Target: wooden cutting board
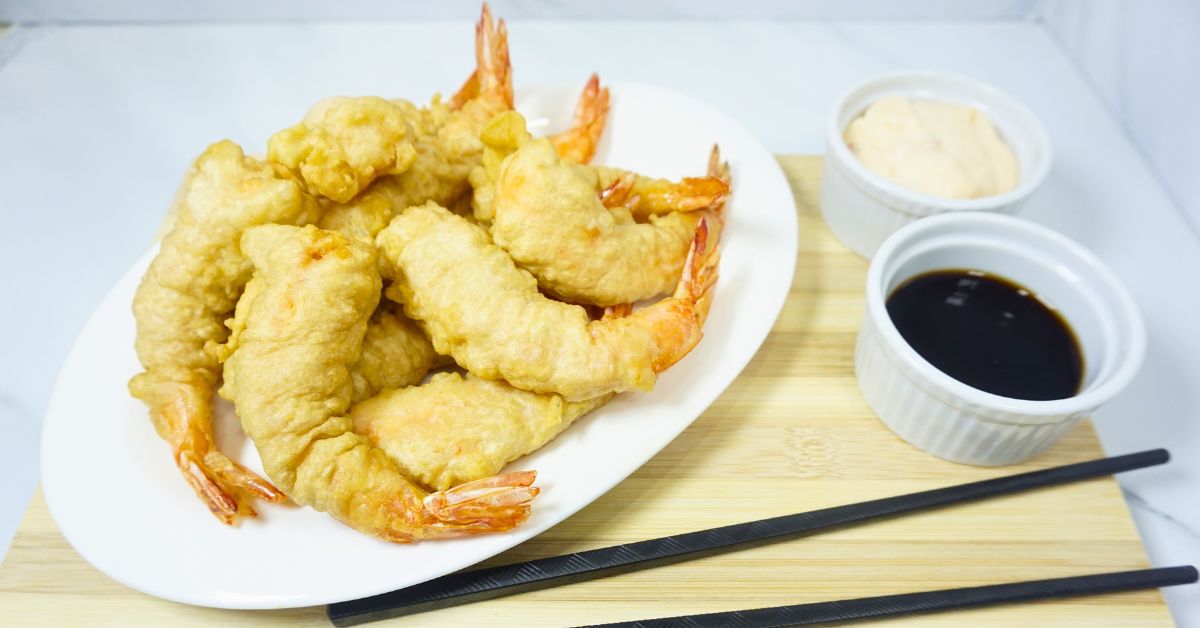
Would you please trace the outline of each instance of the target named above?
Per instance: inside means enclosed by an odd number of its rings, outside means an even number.
[[[542,535],[485,563],[494,565],[994,477],[1103,456],[1091,424],[1083,424],[1046,453],[1025,464],[999,469],[976,468],[940,461],[902,442],[876,419],[861,398],[853,373],[853,346],[862,308],[867,263],[844,247],[827,231],[817,207],[820,158],[790,156],[779,158],[795,194],[800,221],[799,252],[791,295],[765,344],[738,379],[690,428],[635,474],[592,505]],[[771,606],[1141,568],[1148,563],[1118,486],[1112,479],[1100,480],[893,520],[615,577],[391,620],[388,626],[559,626]],[[275,611],[223,611],[170,603],[125,588],[82,561],[56,530],[40,494],[36,494],[0,571],[0,625],[328,626],[322,607]],[[1171,626],[1160,592],[1150,591],[893,620],[888,625],[935,626]]]

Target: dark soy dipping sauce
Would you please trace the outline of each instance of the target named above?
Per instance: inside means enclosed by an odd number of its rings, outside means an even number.
[[[912,277],[894,290],[887,300],[886,310],[903,338],[923,357],[939,370],[972,387],[1004,397],[1029,400],[1050,400],[1067,398],[1079,393],[1084,370],[1083,356],[1078,341],[1066,321],[1027,289],[1007,279],[977,271],[959,270],[938,270]]]

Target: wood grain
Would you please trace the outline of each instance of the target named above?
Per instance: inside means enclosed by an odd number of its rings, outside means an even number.
[[[493,565],[986,478],[1103,456],[1093,430],[1086,422],[1035,461],[1001,469],[974,468],[941,461],[906,445],[876,420],[861,398],[853,375],[852,350],[861,311],[866,262],[844,248],[825,228],[816,205],[820,159],[792,156],[779,159],[795,192],[800,220],[800,247],[791,295],[769,338],[745,371],[700,419],[648,464],[594,504],[540,536],[489,561]],[[650,570],[383,622],[389,626],[558,626],[799,603],[1139,568],[1148,562],[1115,481],[1103,480],[953,508]],[[166,602],[129,590],[93,569],[72,550],[52,524],[40,495],[36,495],[0,571],[0,625],[192,626],[327,626],[323,608],[248,612],[205,609]],[[1151,591],[886,621],[895,626],[1171,626],[1161,594]]]

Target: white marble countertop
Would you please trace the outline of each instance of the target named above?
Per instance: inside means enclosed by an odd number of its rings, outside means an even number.
[[[471,68],[470,28],[465,21],[262,25],[53,26],[15,28],[0,39],[0,208],[9,235],[0,251],[4,298],[0,313],[0,435],[0,543],[5,548],[37,481],[38,428],[60,364],[93,306],[147,246],[188,162],[208,143],[223,136],[260,150],[269,134],[301,116],[309,103],[331,94],[381,93],[423,100],[435,90],[451,91]],[[653,82],[706,99],[739,119],[777,153],[821,153],[827,112],[838,93],[874,73],[901,68],[932,68],[964,73],[998,85],[1027,103],[1045,123],[1056,152],[1053,172],[1023,214],[1082,241],[1109,262],[1137,296],[1149,325],[1149,358],[1134,385],[1094,417],[1105,448],[1112,454],[1166,445],[1175,455],[1170,465],[1120,478],[1154,565],[1200,564],[1200,327],[1194,323],[1200,304],[1194,271],[1200,268],[1200,240],[1169,200],[1123,131],[1054,42],[1038,24],[1019,22],[816,22],[779,20],[768,22],[711,21],[587,22],[518,21],[510,25],[516,83],[582,81],[593,68],[608,80]],[[1200,626],[1200,586],[1171,589],[1165,592],[1180,625]]]

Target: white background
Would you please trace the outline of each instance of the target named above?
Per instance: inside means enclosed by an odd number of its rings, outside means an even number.
[[[1147,367],[1129,391],[1096,417],[1103,442],[1112,454],[1167,444],[1177,455],[1170,468],[1123,477],[1128,499],[1155,564],[1200,563],[1200,428],[1200,331],[1197,327],[1200,202],[1195,61],[1200,58],[1200,2],[1080,1],[945,2],[622,2],[599,3],[496,2],[493,9],[510,20],[518,84],[580,80],[592,68],[613,79],[659,83],[707,100],[740,119],[776,153],[820,153],[826,112],[838,92],[879,71],[921,67],[961,72],[996,84],[1026,102],[1046,123],[1056,150],[1056,167],[1025,215],[1079,238],[1109,261],[1140,299],[1151,331]],[[224,135],[254,147],[321,95],[391,92],[419,100],[436,90],[451,90],[470,67],[469,28],[477,3],[353,2],[155,3],[10,0],[0,6],[0,19],[37,22],[0,37],[0,212],[8,237],[0,252],[0,466],[0,538],[6,544],[36,481],[36,446],[40,421],[58,367],[92,307],[146,245],[189,160],[207,143]],[[1180,622],[1198,626],[1200,595],[1195,587],[1167,592]],[[449,21],[413,21],[411,16],[456,18]],[[382,67],[394,76],[381,86]],[[229,24],[234,16],[255,24]]]

